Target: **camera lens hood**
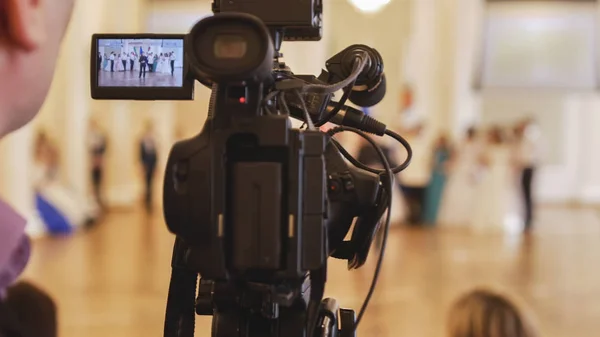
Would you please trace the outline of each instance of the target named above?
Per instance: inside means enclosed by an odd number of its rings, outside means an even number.
[[[193,75],[200,81],[208,79],[210,81],[220,83],[249,82],[258,83],[271,77],[274,57],[275,53],[273,43],[267,26],[259,19],[253,15],[241,13],[222,13],[202,19],[195,25],[187,36],[185,42],[187,55]]]

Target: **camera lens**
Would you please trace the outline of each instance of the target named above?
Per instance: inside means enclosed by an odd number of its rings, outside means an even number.
[[[203,19],[196,24],[186,39],[187,53],[189,53],[190,67],[197,77],[209,79],[214,82],[229,82],[249,81],[256,82],[271,78],[274,54],[274,47],[268,29],[261,20],[248,14],[232,13],[224,13]]]
[[[223,59],[239,59],[243,58],[246,54],[248,45],[246,40],[242,36],[236,35],[232,35],[228,34],[226,35],[220,35],[216,37],[214,44],[214,54],[216,58]]]

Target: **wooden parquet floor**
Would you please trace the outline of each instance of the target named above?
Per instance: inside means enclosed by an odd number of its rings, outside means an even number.
[[[521,297],[535,312],[545,337],[597,337],[600,326],[600,221],[596,211],[588,209],[553,209],[542,209],[535,233],[527,238],[517,235],[471,233],[438,229],[423,230],[396,228],[392,231],[380,283],[358,336],[407,337],[443,337],[447,308],[460,293],[477,286],[499,286]],[[160,214],[149,218],[140,212],[110,214],[101,225],[87,232],[64,238],[45,238],[35,242],[33,256],[25,276],[45,288],[56,298],[60,312],[60,337],[135,337],[162,336],[166,294],[168,286],[173,237],[167,232]],[[350,274],[342,262],[332,262],[330,268],[327,295],[335,297],[346,307],[359,308],[372,276],[372,264]],[[197,321],[197,336],[210,336],[210,318],[199,317]]]

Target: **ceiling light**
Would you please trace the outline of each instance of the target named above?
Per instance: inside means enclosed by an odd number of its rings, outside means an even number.
[[[367,13],[374,13],[379,11],[389,4],[391,0],[349,0],[352,5],[362,12]]]

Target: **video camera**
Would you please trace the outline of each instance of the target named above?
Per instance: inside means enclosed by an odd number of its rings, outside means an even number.
[[[323,3],[319,0],[295,1],[269,0],[215,0],[212,8],[215,15],[199,21],[187,35],[118,35],[96,34],[92,44],[92,97],[98,99],[158,100],[192,99],[195,79],[212,90],[208,118],[202,130],[197,136],[174,145],[169,156],[164,182],[164,216],[169,230],[176,235],[172,261],[172,273],[166,312],[165,336],[193,337],[195,314],[213,316],[212,337],[279,336],[353,336],[373,292],[383,257],[389,226],[393,176],[407,167],[411,157],[410,147],[404,139],[361,111],[344,105],[347,99],[360,106],[373,106],[385,96],[385,78],[382,58],[376,50],[364,45],[351,46],[330,59],[320,76],[296,75],[280,60],[281,41],[321,40]],[[324,299],[328,256],[347,260],[349,269],[359,268],[365,263],[381,219],[386,212],[385,231],[373,283],[357,318],[353,310],[339,308],[335,299]],[[332,136],[344,130],[357,133],[373,145],[385,170],[373,169],[354,159]],[[381,149],[363,132],[394,137],[407,149],[408,157],[402,165],[391,168]],[[292,129],[289,116],[304,121],[306,128]],[[317,127],[329,122],[342,126],[322,133]],[[332,102],[334,92],[345,91],[339,102]],[[344,241],[353,224],[351,239]]]

